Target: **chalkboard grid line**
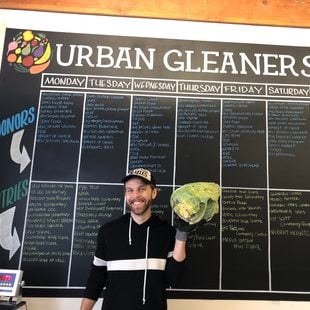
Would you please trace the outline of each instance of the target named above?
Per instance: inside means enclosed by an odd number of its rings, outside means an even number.
[[[243,289],[245,290],[235,289],[201,289],[189,288],[191,289],[183,288],[175,288],[169,287],[171,288],[166,288],[167,291],[172,292],[209,292],[220,293],[218,292],[225,293],[242,293],[240,294],[246,293],[252,293],[257,294],[255,293],[272,294],[290,294],[305,295],[309,295],[310,291],[302,291],[282,290],[284,291],[278,290],[272,290],[274,291],[266,290],[249,290]],[[77,290],[81,290],[85,289],[85,286],[38,286],[28,285],[30,286],[25,285],[25,288],[30,289],[43,289],[51,290],[49,289],[57,290],[68,289]]]
[[[133,99],[133,95],[131,95],[130,98],[130,106],[129,117],[128,134],[128,138],[127,155],[127,159],[126,170],[125,174],[127,174],[129,170],[129,166],[130,150],[131,135],[132,121],[132,115]]]
[[[74,202],[73,217],[71,238],[70,253],[68,267],[67,282],[67,286],[69,286],[70,282],[71,274],[72,260],[73,256],[74,238],[75,227],[76,219],[76,209],[78,197],[79,181],[80,167],[83,141],[84,123],[85,118],[86,100],[87,96],[84,94],[83,102],[82,119],[80,135],[80,141],[78,159],[77,165],[76,180],[75,185],[76,183],[75,190]]]
[[[257,188],[251,187],[239,187],[223,186],[222,189],[232,189],[247,190],[251,190],[268,191],[284,191],[299,192],[310,192],[310,189],[299,189],[281,188],[275,188],[261,187]]]
[[[237,187],[227,186],[222,186],[221,189],[229,189],[234,190],[232,189],[245,190],[270,191],[270,192],[275,191],[282,191],[287,192],[285,191],[296,192],[310,192],[310,189],[301,189],[279,188],[273,188],[261,187],[257,188],[253,187],[243,187],[235,186]],[[69,181],[55,181],[51,180],[45,181],[35,180],[31,180],[31,183],[36,183],[40,184],[40,183],[61,184],[72,184],[76,186],[77,182]],[[113,186],[118,185],[122,186],[123,184],[124,183],[119,183],[97,182],[78,182],[78,185],[102,185]],[[160,183],[156,185],[159,187],[174,188],[179,187],[183,184],[162,184]]]
[[[308,295],[310,292],[308,291],[284,291],[276,290],[272,291],[268,290],[248,290],[228,289],[191,289],[179,288],[169,288],[166,290],[170,291],[183,292],[221,292],[226,293],[224,292],[231,293],[258,293],[283,294],[283,293],[287,294],[291,294]]]
[[[113,90],[109,89],[100,91],[100,89],[94,89],[96,90],[88,89],[85,91],[80,90],[76,90],[71,87],[66,88],[62,87],[57,90],[49,89],[45,89],[46,92],[69,92],[89,94],[95,94],[116,95],[118,94],[132,96],[147,96],[154,97],[152,96],[161,97],[177,97],[184,98],[207,99],[213,99],[236,100],[240,100],[240,99],[252,101],[253,100],[258,101],[256,100],[271,102],[269,101],[278,102],[292,102],[309,103],[310,98],[298,97],[278,96],[274,96],[266,94],[260,96],[256,95],[247,95],[239,93],[235,94],[224,94],[196,93],[192,92],[184,93],[177,92],[173,93],[169,92],[163,92],[159,93],[153,90],[149,91],[135,91],[135,94],[133,95],[131,90],[121,90],[117,89]]]
[[[222,230],[223,226],[222,215],[220,217],[220,221],[219,226],[220,224],[219,235],[219,242],[220,240],[219,247],[219,255],[220,259],[219,264],[219,288],[221,291],[222,287],[223,265],[223,259],[222,236]],[[220,148],[220,155],[219,153],[220,159],[220,163],[219,167],[220,171],[219,175],[220,179],[219,183],[221,190],[222,188],[222,146],[223,140],[222,142],[223,124],[222,120],[223,116],[223,99],[220,99],[220,130],[219,134],[220,140],[219,138]],[[220,206],[222,206],[222,195],[220,195]],[[222,209],[219,211],[222,212]]]
[[[124,174],[126,176],[129,171],[129,165],[130,153],[131,137],[132,119],[133,100],[133,95],[131,95],[130,98],[130,102],[129,117],[128,132],[128,136],[127,140],[128,140],[127,152],[127,156],[126,171]],[[123,209],[123,214],[127,213],[126,212],[126,210],[127,204],[126,206],[126,201],[124,198]],[[123,185],[123,183],[119,183],[117,184]]]
[[[43,180],[45,181],[37,180],[31,180],[31,183],[35,183],[39,184],[41,183],[46,184],[44,183],[57,184],[68,184],[77,185],[75,184],[82,185],[97,185],[114,186],[116,185],[123,186],[123,183],[118,182],[114,183],[108,182],[93,182],[77,181],[79,182],[71,181],[63,181]],[[171,188],[175,188],[179,187],[184,184],[168,184],[158,183],[157,186],[159,187],[159,191],[160,191],[160,187]],[[266,190],[266,188],[255,188],[235,187],[221,187],[224,189],[239,189],[260,190]],[[282,191],[287,191],[287,189],[273,189],[279,191],[284,190]],[[310,190],[297,190],[295,189],[291,191],[310,191]]]
[[[199,292],[230,293],[234,293],[247,294],[251,293],[258,294],[256,293],[271,294],[269,295],[276,294],[290,294],[305,295],[309,295],[310,293],[309,291],[291,291],[282,290],[284,291],[278,290],[271,291],[269,290],[251,290],[229,289],[199,289],[191,288],[193,289],[179,288],[167,288],[166,290],[169,292]],[[72,286],[27,286],[26,284],[25,288],[30,289],[41,289],[52,290],[50,289],[57,290],[69,289],[72,290],[82,290],[86,287]]]
[[[272,288],[272,283],[271,252],[271,241],[270,234],[271,230],[270,223],[270,194],[269,173],[269,141],[268,136],[269,138],[268,123],[268,103],[266,100],[265,109],[265,122],[266,142],[266,175],[267,193],[266,197],[267,201],[267,235],[268,249],[267,247],[268,255],[268,281],[269,289],[271,292]]]
[[[176,186],[175,182],[176,176],[176,171],[177,153],[177,137],[178,119],[178,112],[177,114],[179,103],[179,99],[177,96],[176,100],[175,117],[174,136],[174,145],[173,164],[173,170],[172,187],[173,191],[175,190]],[[174,224],[174,220],[173,211],[171,208],[171,222],[173,226]]]

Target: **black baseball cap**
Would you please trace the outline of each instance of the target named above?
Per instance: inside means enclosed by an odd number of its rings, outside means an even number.
[[[135,178],[139,178],[143,180],[146,184],[150,184],[156,187],[156,183],[154,177],[151,172],[151,171],[148,170],[143,168],[137,168],[128,172],[128,173],[122,180],[122,181],[124,184],[130,179]]]

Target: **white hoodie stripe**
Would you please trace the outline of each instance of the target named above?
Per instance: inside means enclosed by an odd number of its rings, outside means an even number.
[[[146,268],[146,259],[142,258],[144,259],[136,259],[120,260],[108,261],[107,264],[107,270],[110,271],[120,271],[141,270],[145,270]],[[166,259],[147,258],[147,270],[165,270],[166,263]]]
[[[107,266],[107,261],[106,261],[95,256],[94,257],[93,264],[96,266]]]

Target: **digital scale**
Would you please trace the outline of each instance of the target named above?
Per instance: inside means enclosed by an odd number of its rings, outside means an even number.
[[[22,286],[24,285],[24,281],[22,281],[23,271],[21,270],[4,269],[0,269],[0,310],[27,309],[25,302],[21,301],[22,295]]]

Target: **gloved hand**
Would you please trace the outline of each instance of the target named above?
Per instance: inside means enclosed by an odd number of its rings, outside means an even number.
[[[201,220],[201,221],[195,224],[190,224],[179,217],[175,215],[174,220],[174,225],[176,228],[176,239],[181,241],[185,241],[187,239],[187,235],[193,232],[199,228],[199,227],[203,226],[206,222],[205,220]]]

